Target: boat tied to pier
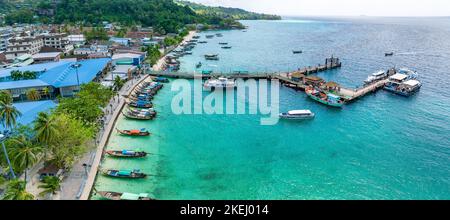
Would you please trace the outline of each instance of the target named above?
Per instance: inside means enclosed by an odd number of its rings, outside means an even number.
[[[309,110],[292,110],[285,113],[282,113],[278,116],[283,119],[295,120],[310,119],[315,117],[315,114],[313,113]]]
[[[124,150],[109,150],[104,152],[106,153],[106,154],[113,157],[130,158],[139,158],[146,157],[148,153],[142,151]]]
[[[116,129],[120,134],[128,136],[149,136],[151,133],[145,129],[144,128],[140,130],[135,129],[133,130],[121,130],[116,128]]]
[[[236,88],[236,81],[233,79],[229,79],[224,77],[220,77],[216,79],[210,79],[205,82],[204,85],[205,88],[213,89],[218,88]]]
[[[102,198],[109,200],[156,200],[154,199],[149,197],[149,194],[145,193],[136,194],[130,193],[123,193],[108,191],[99,191],[95,193],[99,194]]]
[[[374,73],[369,76],[368,77],[364,82],[365,84],[369,84],[379,80],[383,79],[388,76],[387,75],[386,71],[384,71],[380,70],[380,71]]]
[[[312,99],[323,104],[333,107],[342,107],[344,104],[344,102],[340,96],[335,95],[331,93],[327,93],[320,90],[316,88],[310,86],[305,89],[306,94]]]
[[[103,169],[102,174],[110,177],[120,178],[137,179],[146,178],[147,176],[147,174],[143,173],[139,170],[138,169],[130,170],[125,170],[107,169],[109,170],[104,170]]]
[[[417,73],[413,71],[406,69],[400,69],[396,74],[389,77],[389,81],[385,84],[384,89],[385,90],[399,95],[408,97],[415,93],[420,89],[422,85],[420,81],[417,80]]]

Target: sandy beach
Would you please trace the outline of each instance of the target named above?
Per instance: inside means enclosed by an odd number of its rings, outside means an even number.
[[[152,67],[153,71],[162,71],[164,67],[165,63],[165,60],[168,53],[170,53],[171,49],[170,51],[166,53],[163,57],[159,59],[157,63]],[[192,40],[196,33],[196,31],[190,31],[188,35],[184,37],[183,41],[179,44],[183,44],[187,42],[188,41]]]

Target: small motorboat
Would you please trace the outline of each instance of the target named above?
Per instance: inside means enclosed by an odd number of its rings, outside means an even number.
[[[205,55],[204,55],[206,60],[219,60],[218,54],[207,54]]]
[[[224,42],[219,42],[220,45],[228,45],[228,43]]]
[[[236,82],[234,79],[229,79],[224,77],[220,77],[217,79],[210,79],[205,82],[204,85],[205,88],[213,89],[214,88],[235,88],[237,87]]]
[[[393,56],[394,54],[394,52],[389,52],[385,53],[385,56]]]
[[[302,50],[293,50],[293,54],[301,54],[302,52]]]
[[[297,120],[306,119],[310,119],[315,117],[315,114],[313,113],[309,110],[293,110],[285,113],[282,113],[278,116],[283,119]]]
[[[110,200],[156,200],[154,199],[149,197],[149,194],[145,193],[136,194],[130,193],[123,193],[107,191],[97,191],[99,192],[95,192],[100,195],[102,198]]]
[[[229,46],[224,46],[220,48],[224,49],[231,49],[233,47]]]
[[[129,171],[131,170],[121,170],[110,169],[102,171],[102,174],[107,176],[119,178],[126,178],[133,179],[146,178],[147,176],[147,174],[141,172],[140,170],[136,169]]]
[[[387,77],[387,75],[385,71],[380,70],[380,71],[374,73],[369,76],[368,77],[364,82],[365,84],[369,84],[376,81],[380,80],[386,77]]]
[[[106,154],[113,157],[131,158],[139,158],[146,157],[148,153],[141,151],[123,150],[109,150],[104,152],[106,153]]]
[[[148,136],[152,133],[148,132],[146,129],[136,130],[138,129],[132,130],[121,130],[116,128],[116,129],[120,134],[128,136]]]

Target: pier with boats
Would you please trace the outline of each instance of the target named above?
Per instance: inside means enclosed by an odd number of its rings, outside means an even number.
[[[352,102],[366,95],[377,91],[381,89],[403,96],[409,96],[420,90],[421,84],[417,79],[417,73],[411,70],[404,68],[399,69],[393,68],[386,70],[381,70],[369,75],[360,88],[347,88],[336,82],[331,81],[327,82],[323,79],[314,75],[314,74],[342,67],[342,63],[339,58],[333,57],[326,58],[324,64],[319,64],[315,66],[304,67],[292,72],[254,73],[250,73],[246,71],[237,71],[230,73],[216,73],[211,71],[206,73],[204,71],[200,73],[173,72],[167,71],[153,72],[149,73],[154,76],[162,76],[170,78],[181,78],[188,79],[201,78],[208,81],[204,83],[210,87],[215,87],[225,83],[227,88],[231,87],[229,82],[234,82],[235,79],[277,79],[285,86],[291,88],[304,91],[312,99],[323,104],[334,107],[341,107],[345,104]]]

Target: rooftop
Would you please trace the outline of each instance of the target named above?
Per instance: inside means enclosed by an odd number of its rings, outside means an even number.
[[[35,102],[31,102],[17,103],[13,104],[22,114],[22,116],[18,117],[17,122],[19,124],[27,125],[28,124],[32,123],[35,119],[39,112],[48,111],[52,108],[56,107],[56,103],[52,101],[37,101]],[[0,125],[0,130],[4,130],[4,126]]]
[[[78,68],[78,77],[81,84],[90,82],[96,77],[98,73],[104,69],[111,59],[109,58],[96,59],[84,60],[79,62],[67,61],[54,62],[27,66],[26,67],[14,68],[0,71],[0,77],[10,76],[10,72],[13,70],[42,72],[38,79],[30,80],[25,80],[5,82],[0,82],[0,89],[26,88],[29,87],[48,86],[50,85],[56,88],[71,86],[75,86],[78,84],[77,79],[77,69],[72,66],[76,63],[81,64]]]

